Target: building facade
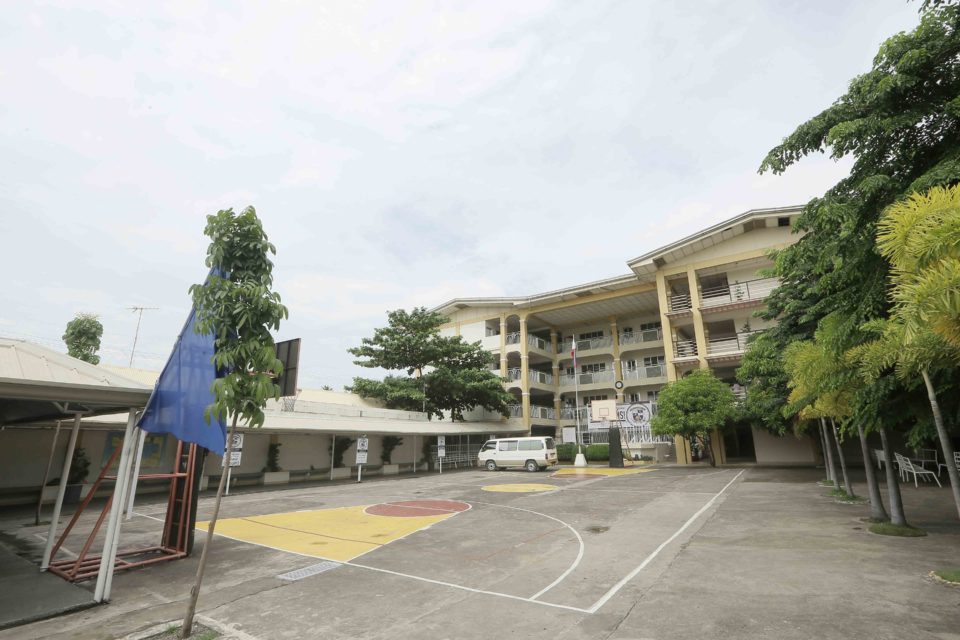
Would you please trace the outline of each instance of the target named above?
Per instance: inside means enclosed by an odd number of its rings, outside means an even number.
[[[559,435],[562,428],[577,423],[575,389],[579,388],[580,422],[584,425],[591,401],[615,399],[618,403],[649,402],[655,410],[657,394],[664,385],[697,368],[709,368],[741,397],[746,393],[734,380],[749,335],[770,325],[754,316],[778,283],[763,272],[773,265],[768,253],[797,241],[792,227],[801,210],[800,206],[750,211],[627,262],[630,272],[618,277],[525,297],[454,299],[434,309],[449,319],[442,332],[478,342],[497,356],[495,368],[516,400],[509,421],[520,423],[533,434]],[[737,459],[780,464],[807,464],[815,461],[815,447],[808,438],[778,438],[757,430],[742,430],[714,440],[714,455],[720,462]],[[688,442],[676,439],[675,460],[686,464],[697,455]],[[576,344],[576,368],[572,356],[573,340]]]

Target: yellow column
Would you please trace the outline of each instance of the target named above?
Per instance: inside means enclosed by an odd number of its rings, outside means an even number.
[[[657,290],[661,321],[661,328],[664,344],[667,379],[668,384],[677,380],[676,368],[673,362],[675,358],[673,347],[674,331],[667,313],[669,309],[668,303],[666,278],[662,272],[658,271],[656,275]],[[675,450],[677,464],[690,464],[692,460],[688,443],[685,438],[677,436],[675,440]]]
[[[507,375],[507,365],[506,342],[506,314],[501,314],[500,319],[500,376],[504,379]]]
[[[622,382],[623,378],[622,369],[622,364],[620,358],[620,347],[617,320],[614,315],[609,318],[610,322],[612,341],[613,361],[615,377],[615,381]],[[622,388],[616,390],[616,400],[619,404],[624,402],[624,393]]]
[[[688,284],[690,289],[691,300],[696,342],[700,364],[700,368],[708,368],[707,357],[707,334],[700,309],[701,301],[696,272],[696,270],[691,266],[687,271]]]
[[[552,362],[552,372],[554,385],[554,406],[556,417],[559,420],[561,416],[560,383],[560,376],[558,347],[558,336],[556,328],[551,328],[550,335]]]
[[[523,421],[524,425],[529,433],[531,426],[530,399],[529,373],[527,333],[527,320],[525,316],[520,316],[520,327],[521,369],[521,382]]]

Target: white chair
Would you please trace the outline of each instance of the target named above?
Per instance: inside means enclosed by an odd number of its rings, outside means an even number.
[[[901,472],[901,476],[904,480],[908,480],[910,474],[913,474],[915,485],[918,489],[918,477],[924,477],[928,476],[934,480],[938,486],[942,487],[941,483],[933,471],[924,469],[922,466],[917,466],[909,459],[903,456],[898,456],[898,462]]]
[[[885,461],[882,449],[874,449],[873,451],[877,464],[878,470],[882,470]]]
[[[958,451],[953,454],[954,459],[954,463],[958,471],[960,471],[960,451]],[[938,463],[937,471],[937,475],[940,476],[940,468],[947,469],[947,463]]]
[[[914,458],[914,463],[919,462],[921,467],[926,468],[926,464],[930,463],[935,470],[939,463],[938,451],[935,449],[916,449],[916,458]]]

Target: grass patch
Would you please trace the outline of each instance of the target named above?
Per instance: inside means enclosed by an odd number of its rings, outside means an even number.
[[[907,525],[908,526],[897,525],[887,522],[881,522],[869,526],[869,531],[876,534],[883,535],[903,537],[923,537],[927,535],[925,531],[921,529]]]
[[[822,479],[817,482],[818,485],[826,487],[830,487],[834,486],[834,482],[832,480],[826,479]]]
[[[944,581],[956,584],[960,584],[960,568],[955,568],[951,569],[934,570],[933,574]]]

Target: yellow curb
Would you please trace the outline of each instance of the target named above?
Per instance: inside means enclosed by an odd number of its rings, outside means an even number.
[[[493,492],[506,492],[513,493],[536,492],[551,491],[559,488],[558,486],[546,484],[541,484],[530,483],[526,484],[509,484],[489,485],[482,487],[482,490]]]

